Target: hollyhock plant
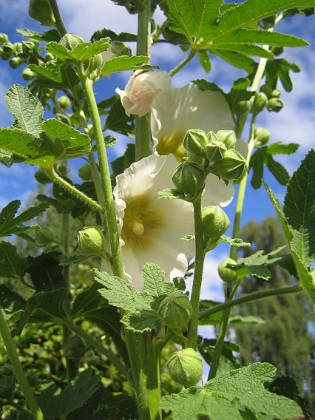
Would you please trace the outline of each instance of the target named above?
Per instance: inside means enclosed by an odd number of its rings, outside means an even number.
[[[167,72],[159,72],[149,71],[145,72],[141,71],[136,71],[131,76],[124,90],[118,88],[114,91],[120,95],[121,102],[128,116],[133,115],[140,117],[144,116],[149,112],[152,101],[154,97],[160,90],[168,88],[170,86],[171,78]]]
[[[138,290],[142,289],[141,271],[145,263],[152,262],[160,266],[166,273],[166,278],[171,279],[185,274],[188,266],[188,261],[194,254],[194,242],[181,239],[185,236],[194,234],[193,208],[192,204],[180,199],[167,200],[158,198],[158,192],[166,188],[174,188],[172,181],[172,176],[178,164],[174,156],[170,155],[166,156],[153,155],[132,164],[123,174],[117,176],[114,191],[115,200],[121,236],[123,261],[126,274],[132,283]],[[225,185],[223,181],[213,175],[209,175],[204,196],[204,205],[217,204],[224,206],[231,202],[234,192],[233,187]]]
[[[179,158],[186,157],[186,151],[183,145],[183,139],[187,130],[192,129],[200,129],[206,132],[211,131],[217,131],[223,129],[228,130],[234,127],[232,116],[228,105],[223,96],[220,92],[202,91],[194,84],[188,84],[182,88],[168,88],[156,94],[152,102],[151,109],[151,129],[156,151],[161,155],[172,154]]]

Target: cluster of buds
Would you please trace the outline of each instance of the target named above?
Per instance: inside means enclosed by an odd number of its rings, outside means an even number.
[[[39,54],[38,47],[39,49],[39,41],[35,40],[30,40],[21,42],[11,43],[5,33],[0,33],[0,57],[4,60],[8,61],[11,68],[15,69],[24,64],[38,64],[42,59]],[[35,77],[35,73],[27,67],[22,70],[22,76],[25,80],[29,80]]]
[[[263,99],[264,105],[262,109],[266,107],[268,111],[273,112],[279,112],[283,107],[283,103],[281,99],[281,92],[277,89],[273,89],[268,85],[264,85],[262,86],[261,86],[260,90],[256,98],[259,96]]]
[[[193,129],[195,130],[188,130],[184,138],[184,146],[187,151],[187,160],[177,167],[172,179],[175,186],[181,196],[188,201],[193,201],[198,194],[202,191],[205,183],[206,177],[210,173],[215,175],[227,182],[240,178],[244,171],[246,162],[242,155],[234,149],[236,141],[235,133],[230,130],[222,130],[215,133],[210,131],[207,135],[203,130]]]

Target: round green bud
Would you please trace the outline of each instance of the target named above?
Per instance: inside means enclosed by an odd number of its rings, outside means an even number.
[[[223,156],[223,154],[227,149],[224,143],[220,141],[217,137],[217,134],[211,131],[207,134],[208,140],[208,142],[206,146],[206,157],[208,160],[210,164],[212,164],[217,161],[221,160]]]
[[[1,44],[7,42],[8,42],[8,38],[7,34],[3,33],[0,33],[0,42]]]
[[[188,194],[193,197],[201,191],[204,185],[205,180],[205,176],[204,171],[195,164],[190,162],[184,162],[177,167],[173,175],[172,180],[177,190],[184,194]]]
[[[170,375],[173,380],[187,388],[196,385],[201,378],[203,369],[202,363],[202,359],[194,349],[190,348],[186,348],[178,351],[174,353],[170,359],[168,360],[167,365]]]
[[[186,329],[188,321],[190,320],[192,313],[192,309],[188,296],[179,291],[173,293],[165,298],[161,303],[158,310],[158,316],[162,324],[163,324],[170,328],[174,332],[178,331],[181,332]]]
[[[202,225],[204,238],[204,242],[207,250],[213,249],[216,245],[219,238],[226,232],[230,225],[230,221],[227,215],[222,208],[218,205],[212,205],[202,209]]]
[[[280,98],[281,96],[281,91],[277,89],[274,89],[271,94],[271,98]]]
[[[101,229],[97,227],[86,227],[82,230],[78,232],[78,246],[80,250],[90,255],[101,255],[104,250],[105,246],[105,239]]]
[[[31,17],[39,22],[43,25],[48,26],[54,26],[56,25],[56,21],[49,1],[47,0],[30,0],[29,4],[29,8],[28,10],[30,17]]]
[[[58,174],[63,177],[67,177],[68,173],[68,169],[67,165],[63,162],[57,162],[55,165],[55,169]]]
[[[10,42],[5,42],[2,46],[2,58],[3,60],[7,60],[15,53],[14,51],[14,47],[12,43]]]
[[[35,178],[39,183],[44,184],[51,183],[52,181],[52,180],[43,169],[39,169],[35,172],[34,176]]]
[[[278,56],[282,54],[284,52],[284,48],[282,47],[275,47],[273,48],[272,49],[272,53],[275,55],[273,56]]]
[[[85,181],[87,181],[91,180],[92,176],[91,172],[91,168],[89,164],[84,164],[79,168],[78,173],[79,177]]]
[[[194,129],[196,130],[188,130],[185,135],[183,142],[184,146],[187,151],[193,155],[204,157],[205,155],[206,145],[208,141],[208,139],[206,133],[202,130]]]
[[[254,132],[254,136],[255,146],[261,146],[267,144],[270,138],[270,134],[268,130],[264,128],[256,128]]]
[[[270,98],[271,97],[272,89],[270,86],[265,84],[266,85],[262,85],[259,90],[267,96],[267,98]]]
[[[101,76],[101,71],[103,67],[104,63],[103,58],[101,53],[100,53],[88,59],[84,62],[84,66],[88,73],[88,76],[90,80],[95,81]]]
[[[252,102],[243,100],[244,101],[240,101],[235,104],[233,109],[236,114],[236,115],[241,116],[245,115],[250,112],[250,111],[252,107]]]
[[[59,107],[60,106],[63,112],[67,111],[71,104],[71,102],[68,96],[63,95],[58,98]]]
[[[63,347],[64,354],[67,359],[75,360],[79,360],[84,354],[86,350],[86,347],[84,342],[81,337],[80,337],[76,335],[71,335],[73,336],[69,336],[65,343],[64,348]]]
[[[21,65],[24,61],[24,59],[20,57],[12,57],[14,58],[10,59],[9,64],[11,68],[15,69]]]
[[[84,43],[84,41],[80,36],[73,34],[65,34],[60,41],[60,44],[64,46],[67,50],[71,51],[77,46],[83,43]]]
[[[18,55],[16,56],[23,54],[23,44],[20,42],[18,42],[14,44],[14,47],[15,55]]]
[[[209,172],[213,173],[219,177],[226,180],[235,180],[241,177],[244,171],[246,164],[244,157],[238,152],[234,149],[229,149],[224,152],[221,160],[216,162],[208,168]]]
[[[22,72],[22,76],[24,80],[29,80],[33,79],[36,75],[36,73],[31,70],[31,69],[27,67],[25,68],[24,68]]]
[[[281,99],[276,97],[274,98],[269,99],[267,103],[267,107],[268,111],[277,112],[278,112],[282,109],[284,105]]]
[[[257,93],[254,99],[253,108],[253,113],[258,114],[264,109],[267,103],[268,99],[267,95],[265,93],[261,92]]]
[[[230,149],[234,147],[236,143],[236,139],[235,132],[231,130],[221,130],[216,133],[216,135],[217,139],[225,145],[226,149]]]
[[[228,264],[232,265],[235,264],[235,260],[229,258],[225,260],[218,266],[218,272],[221,279],[225,282],[229,284],[232,284],[237,278],[237,274],[232,269],[227,267],[227,263]]]

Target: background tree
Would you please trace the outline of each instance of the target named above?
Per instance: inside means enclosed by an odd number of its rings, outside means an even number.
[[[240,306],[234,311],[239,315],[254,315],[266,320],[265,324],[235,326],[236,341],[240,348],[240,357],[242,364],[247,364],[260,361],[268,362],[277,366],[279,375],[289,376],[294,378],[300,390],[304,393],[309,412],[315,414],[315,367],[314,360],[315,356],[314,315],[311,303],[303,292],[293,295],[279,296],[252,302]],[[252,242],[251,248],[244,248],[243,256],[247,256],[262,249],[266,253],[286,244],[278,220],[273,217],[268,217],[261,224],[254,221],[249,223],[243,228],[241,237],[247,242]],[[281,267],[273,265],[270,269],[272,275],[269,281],[264,280],[249,276],[242,283],[240,294],[249,293],[266,288],[275,288],[288,286],[294,283],[294,279]]]

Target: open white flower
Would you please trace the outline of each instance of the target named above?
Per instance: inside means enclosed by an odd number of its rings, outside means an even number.
[[[170,86],[171,78],[167,72],[158,72],[150,71],[146,72],[140,71],[136,71],[131,76],[124,90],[118,88],[114,91],[120,95],[121,102],[128,116],[132,114],[141,117],[148,113],[154,96],[162,89],[166,89]]]
[[[148,262],[156,263],[166,272],[166,278],[170,280],[178,276],[184,276],[188,266],[188,259],[193,256],[194,248],[194,241],[186,241],[181,238],[187,235],[194,235],[193,205],[180,199],[167,200],[158,198],[158,192],[166,188],[174,188],[171,178],[178,163],[173,156],[164,156],[152,155],[133,164],[122,174],[117,176],[114,192],[118,218],[122,220],[121,227],[121,237],[123,242],[122,253],[125,271],[132,284],[140,291],[144,285],[141,276],[141,272],[144,264]]]
[[[156,94],[152,102],[151,109],[151,129],[156,151],[161,155],[165,155],[171,153],[180,158],[185,157],[186,153],[183,144],[183,139],[187,130],[192,129],[200,129],[206,132],[213,131],[233,129],[234,126],[232,116],[228,105],[223,96],[220,92],[206,91],[202,91],[194,84],[189,84],[181,88],[168,88]]]

